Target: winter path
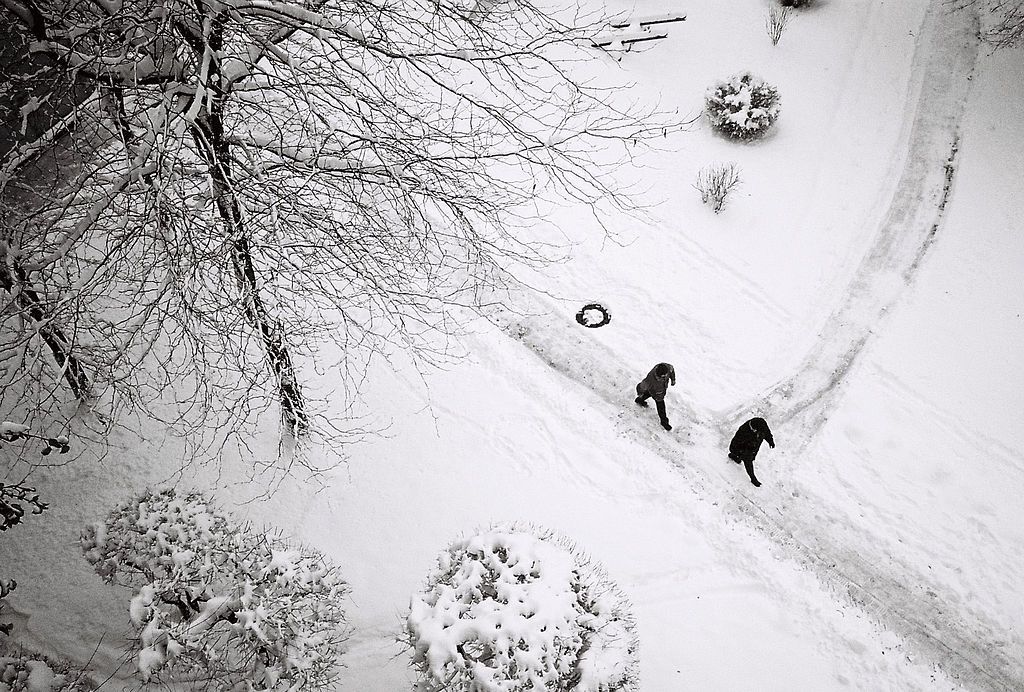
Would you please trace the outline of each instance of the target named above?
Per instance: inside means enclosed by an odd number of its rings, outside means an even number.
[[[787,421],[804,412],[809,418],[808,434],[820,427],[828,408],[827,398],[832,395],[881,320],[910,283],[926,251],[936,237],[954,181],[962,120],[979,49],[979,22],[975,11],[951,12],[945,2],[932,1],[919,35],[912,80],[920,95],[906,118],[911,122],[905,165],[888,209],[871,246],[858,267],[844,299],[822,328],[817,344],[805,358],[801,367],[755,399],[755,403],[716,413],[716,417],[728,421],[721,425],[724,435],[755,411],[776,421]]]
[[[904,165],[883,218],[843,297],[798,370],[749,403],[719,411],[705,411],[693,402],[676,403],[686,395],[675,389],[669,413],[676,430],[662,434],[652,415],[635,415],[631,391],[639,374],[616,364],[615,355],[567,320],[551,319],[568,311],[544,302],[520,306],[527,316],[495,315],[495,322],[559,373],[590,388],[606,402],[620,434],[672,462],[697,497],[717,496],[727,517],[755,527],[788,557],[809,570],[842,599],[852,601],[887,628],[905,638],[911,648],[972,689],[1010,690],[1024,686],[1023,645],[1016,635],[997,626],[983,613],[971,611],[947,588],[878,547],[874,538],[798,482],[782,481],[754,498],[735,486],[737,475],[726,476],[722,446],[740,420],[756,411],[787,427],[786,436],[806,445],[819,429],[855,360],[888,310],[898,301],[937,234],[954,181],[961,125],[979,46],[977,17],[970,12],[949,13],[943,1],[931,2],[917,37],[911,80],[916,96],[905,113]]]

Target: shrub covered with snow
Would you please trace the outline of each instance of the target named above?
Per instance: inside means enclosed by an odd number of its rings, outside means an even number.
[[[85,692],[96,688],[83,671],[65,662],[60,662],[16,645],[0,636],[0,692]]]
[[[106,581],[131,587],[136,591],[128,609],[137,633],[137,665],[144,681],[164,674],[171,679],[205,679],[216,689],[288,690],[328,688],[336,676],[337,660],[346,630],[341,602],[348,588],[318,552],[290,546],[280,539],[231,522],[200,493],[179,493],[172,489],[148,493],[112,511],[105,521],[85,528],[81,543],[86,558]]]
[[[725,81],[719,82],[708,89],[705,96],[706,112],[713,127],[731,137],[744,140],[754,139],[763,136],[776,120],[780,112],[780,98],[776,88],[747,72],[738,74]]]
[[[638,683],[637,657],[638,645],[629,604],[600,567],[580,555],[569,542],[543,530],[512,525],[495,528],[454,542],[441,556],[423,591],[413,596],[406,628],[420,680],[415,688],[421,692],[459,691],[464,692],[518,692],[527,690],[569,692],[610,692],[636,690]]]

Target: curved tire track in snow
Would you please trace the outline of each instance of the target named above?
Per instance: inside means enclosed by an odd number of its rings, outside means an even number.
[[[761,395],[754,406],[744,405],[725,412],[702,412],[691,404],[674,404],[671,417],[678,429],[663,434],[649,415],[617,416],[619,430],[674,464],[698,496],[708,497],[711,490],[728,516],[760,531],[788,557],[817,575],[830,591],[853,603],[905,639],[909,647],[971,689],[1011,690],[1024,688],[1024,647],[1019,637],[994,625],[984,613],[972,612],[915,568],[880,550],[873,536],[833,513],[828,505],[794,484],[776,483],[770,494],[759,490],[756,501],[732,480],[713,472],[712,464],[724,464],[723,439],[748,412],[766,413],[774,421],[791,421],[790,432],[807,441],[821,426],[848,370],[872,334],[872,329],[906,289],[938,229],[953,181],[959,133],[979,45],[977,15],[965,12],[949,14],[942,0],[932,0],[918,41],[913,74],[921,92],[908,116],[913,118],[904,168],[885,217],[842,302],[824,326],[817,344],[797,371]],[[569,319],[551,317],[569,313],[539,299],[525,316],[505,312],[493,314],[492,320],[562,375],[593,390],[614,411],[632,407],[632,387],[643,373],[620,366],[614,354],[585,337]]]
[[[728,420],[722,430],[729,430],[754,411],[781,423],[810,412],[808,438],[821,424],[830,399],[875,329],[912,280],[926,251],[935,239],[952,187],[959,144],[959,126],[963,117],[979,47],[979,20],[972,11],[951,12],[943,0],[932,0],[919,36],[912,74],[921,92],[908,117],[912,122],[904,167],[883,221],[855,273],[842,304],[836,308],[823,327],[816,344],[798,370],[755,398],[753,404],[745,403],[718,416]]]

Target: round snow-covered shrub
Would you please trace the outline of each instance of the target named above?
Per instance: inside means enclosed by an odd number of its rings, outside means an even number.
[[[0,637],[0,692],[86,692],[97,688],[83,671],[66,662],[61,662],[38,653],[29,651]]]
[[[192,563],[201,562],[222,551],[238,532],[204,495],[197,493],[180,493],[169,489],[157,492],[149,491],[132,501],[113,510],[104,521],[87,526],[82,533],[82,547],[85,558],[105,581],[126,586],[137,586],[144,582],[170,578],[186,569]]]
[[[764,135],[777,119],[780,111],[780,98],[776,88],[749,73],[740,73],[725,81],[719,82],[708,89],[705,96],[706,112],[710,122],[714,128],[731,137],[744,140],[754,139]]]
[[[248,690],[326,689],[334,680],[346,627],[341,601],[349,589],[319,553],[307,548],[291,546],[278,537],[257,532],[248,526],[234,524],[200,493],[180,493],[172,489],[148,493],[112,511],[106,521],[87,527],[81,536],[84,555],[104,580],[136,589],[128,610],[139,637],[135,645],[138,669],[145,682],[165,672],[169,679],[202,679],[216,690],[235,690],[242,680]]]
[[[453,542],[439,558],[437,568],[428,578],[424,591],[413,596],[405,630],[419,676],[418,692],[519,692],[532,691],[571,692],[614,692],[638,689],[637,655],[638,644],[629,603],[600,567],[586,559],[566,540],[538,529],[509,524]]]

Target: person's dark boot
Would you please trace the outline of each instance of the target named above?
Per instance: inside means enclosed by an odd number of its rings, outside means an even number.
[[[728,458],[735,462],[735,463],[739,464],[741,463],[741,459],[740,459],[735,455],[731,452],[728,454]]]
[[[635,398],[635,403],[646,408],[648,405],[646,401],[647,400],[642,397],[639,396]]]
[[[671,431],[672,427],[667,419],[663,419],[660,421],[663,428],[667,431]]]

